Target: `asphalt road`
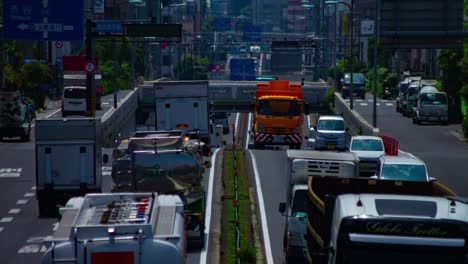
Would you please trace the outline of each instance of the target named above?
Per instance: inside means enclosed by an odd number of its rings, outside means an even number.
[[[2,189],[0,195],[0,263],[9,264],[28,264],[41,263],[42,256],[46,249],[42,242],[46,236],[51,236],[57,225],[59,219],[49,218],[38,218],[37,202],[35,192],[35,144],[34,140],[35,136],[34,126],[32,127],[31,142],[23,142],[13,139],[6,139],[0,142],[0,185]],[[60,117],[60,100],[55,101],[49,101],[45,110],[37,115],[37,118],[41,118]],[[103,109],[96,112],[96,116],[101,116],[112,107],[113,94],[103,97],[102,103]],[[119,100],[126,96],[129,91],[120,91],[118,97]]]
[[[399,139],[399,148],[405,152],[409,152],[425,161],[430,175],[456,192],[460,196],[468,196],[468,178],[465,173],[468,169],[468,144],[460,139],[456,131],[460,129],[460,125],[452,124],[447,126],[435,125],[413,125],[411,119],[404,117],[395,111],[395,102],[391,100],[383,100],[377,99],[377,123],[381,133]],[[284,150],[250,150],[254,158],[259,174],[260,183],[263,195],[263,201],[259,201],[265,207],[266,217],[263,223],[267,225],[269,240],[265,244],[270,246],[274,263],[283,263],[284,259],[282,245],[285,219],[278,211],[279,203],[284,201],[286,193],[286,174],[287,158]],[[368,122],[372,124],[373,98],[368,94],[368,100],[354,100],[355,110],[365,118]],[[304,123],[304,129],[309,126]]]
[[[377,126],[379,127],[381,134],[388,135],[395,138],[399,141],[399,149],[409,152],[423,160],[427,164],[429,176],[434,177],[441,183],[455,191],[458,195],[468,197],[468,178],[466,173],[468,170],[468,143],[463,140],[457,131],[460,129],[460,124],[450,124],[447,126],[436,124],[429,124],[417,125],[412,123],[412,120],[395,111],[395,100],[383,100],[377,99]],[[355,110],[372,125],[373,101],[372,96],[368,94],[368,100],[356,100],[354,104]]]

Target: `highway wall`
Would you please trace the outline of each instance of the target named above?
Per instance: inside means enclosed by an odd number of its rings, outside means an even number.
[[[138,107],[138,98],[137,89],[128,93],[126,97],[119,101],[117,108],[113,108],[104,114],[101,119],[102,127],[102,146],[107,148],[111,147],[115,147],[114,140],[118,138],[128,138],[136,129],[136,116],[135,114]]]
[[[352,130],[353,134],[360,135],[373,135],[378,136],[380,132],[378,128],[375,128],[370,124],[353,109],[350,109],[348,102],[343,99],[339,93],[335,93],[334,96],[335,112],[338,114],[343,114],[344,118],[347,123],[348,127]]]

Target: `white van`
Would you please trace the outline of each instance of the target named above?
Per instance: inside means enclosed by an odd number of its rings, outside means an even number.
[[[86,86],[65,86],[63,91],[62,104],[61,108],[62,112],[62,117],[66,117],[66,116],[71,114],[80,115],[85,115],[87,107],[86,102]]]

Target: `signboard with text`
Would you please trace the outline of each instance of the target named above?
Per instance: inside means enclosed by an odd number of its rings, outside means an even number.
[[[83,1],[44,0],[43,1],[33,0],[3,0],[3,34],[5,39],[19,39],[48,41],[53,40],[69,41],[73,40],[80,41],[84,40],[83,25]]]

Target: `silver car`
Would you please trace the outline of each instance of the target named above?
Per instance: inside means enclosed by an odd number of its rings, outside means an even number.
[[[425,163],[420,159],[414,156],[402,157],[404,156],[380,156],[378,163],[378,169],[376,175],[371,178],[375,178],[393,180],[416,181],[435,181],[435,178],[429,177]]]

